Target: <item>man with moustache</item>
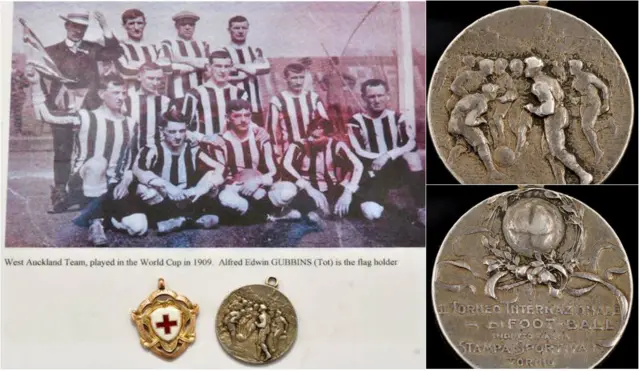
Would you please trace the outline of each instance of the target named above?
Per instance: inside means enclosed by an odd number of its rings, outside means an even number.
[[[171,65],[173,72],[169,80],[167,88],[167,93],[170,98],[177,100],[182,100],[186,92],[193,88],[197,87],[203,83],[203,76],[208,62],[209,46],[206,42],[196,41],[193,37],[195,32],[196,24],[201,18],[197,15],[188,11],[181,11],[172,17],[177,31],[177,38],[172,40],[165,40],[161,43],[165,53],[171,60]]]
[[[98,93],[98,86],[100,82],[100,76],[98,62],[109,62],[117,60],[121,55],[119,44],[112,31],[108,26],[105,16],[100,12],[94,12],[94,16],[103,31],[104,37],[104,46],[96,43],[83,40],[89,24],[89,12],[78,10],[65,15],[59,15],[65,21],[66,37],[64,41],[47,47],[46,51],[56,65],[63,76],[76,82],[64,84],[60,81],[42,77],[40,82],[46,98],[47,107],[51,111],[76,112],[81,108],[91,110],[98,108],[102,103]],[[71,172],[71,160],[74,136],[72,126],[61,126],[53,125],[52,129],[54,149],[54,185],[51,192],[52,212],[64,212],[68,207],[67,200],[66,185]]]
[[[138,79],[138,73],[141,66],[146,63],[156,63],[161,66],[165,74],[171,74],[171,64],[168,56],[164,54],[164,49],[160,46],[144,41],[144,31],[146,27],[146,18],[144,13],[140,9],[129,9],[122,13],[122,24],[128,34],[126,40],[121,40],[120,45],[123,53],[116,63],[116,67],[129,86],[128,89],[129,95],[140,88],[140,83]],[[164,87],[164,81],[159,88],[161,91]]]
[[[268,129],[273,142],[277,147],[280,154],[286,152],[288,145],[293,142],[299,141],[307,137],[307,129],[310,122],[318,117],[328,119],[324,106],[318,94],[303,89],[306,69],[304,65],[297,63],[293,63],[286,66],[283,73],[287,83],[287,89],[279,93],[271,99],[269,111]]]
[[[231,18],[228,22],[228,31],[230,35],[231,41],[228,45],[224,46],[231,57],[233,64],[233,68],[230,81],[237,86],[248,93],[251,105],[252,121],[262,127],[264,127],[264,121],[258,76],[269,74],[271,67],[263,52],[262,48],[253,47],[246,44],[249,27],[249,21],[243,16],[239,15]]]

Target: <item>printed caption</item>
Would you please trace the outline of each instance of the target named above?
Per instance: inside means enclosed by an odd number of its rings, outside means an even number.
[[[190,267],[240,267],[263,266],[305,266],[318,268],[329,267],[386,267],[398,265],[398,260],[387,258],[359,258],[355,259],[343,258],[321,258],[306,257],[302,258],[279,258],[265,259],[243,258],[239,259],[225,258],[220,259],[204,258],[188,258],[184,259],[162,258],[151,259],[147,258],[134,259],[130,258],[90,259],[91,260],[66,258],[53,259],[49,258],[33,259],[26,259],[4,258],[5,266],[14,267],[73,267],[96,268],[121,267],[173,267],[177,268]]]

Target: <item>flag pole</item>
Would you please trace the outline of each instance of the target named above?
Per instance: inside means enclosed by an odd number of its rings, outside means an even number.
[[[404,115],[408,122],[415,123],[415,96],[413,66],[413,58],[411,36],[409,2],[399,2],[399,15],[396,19],[397,43],[398,50],[397,54],[398,74],[399,108],[400,112]]]

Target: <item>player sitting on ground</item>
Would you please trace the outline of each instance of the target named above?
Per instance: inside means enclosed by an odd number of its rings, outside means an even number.
[[[361,184],[364,201],[360,206],[365,217],[371,221],[380,218],[384,209],[382,205],[387,197],[389,189],[408,184],[414,201],[418,208],[417,213],[421,223],[424,219],[424,201],[425,179],[421,159],[417,151],[415,124],[405,119],[404,115],[386,108],[390,99],[388,85],[384,80],[370,79],[362,83],[361,88],[362,97],[366,104],[366,112],[355,114],[349,121],[348,125],[350,142],[355,152],[360,158],[365,166],[365,178]]]
[[[189,226],[200,228],[213,228],[218,224],[219,218],[212,213],[218,188],[223,182],[222,174],[224,169],[223,165],[213,160],[197,146],[193,146],[187,139],[187,121],[174,109],[165,114],[161,129],[163,139],[142,149],[134,165],[134,173],[139,182],[137,192],[142,201],[147,205],[147,213],[151,226],[157,225],[158,234],[163,234],[179,230]]]
[[[285,153],[283,161],[284,179],[295,183],[299,192],[289,206],[293,209],[305,214],[311,220],[318,220],[319,216],[316,212],[319,208],[326,215],[331,213],[329,203],[334,204],[333,213],[341,218],[349,213],[353,195],[358,189],[358,185],[363,172],[363,164],[346,144],[329,136],[332,131],[332,125],[327,119],[319,118],[312,121],[309,125],[307,138],[297,142],[293,142]],[[342,181],[336,171],[340,167],[343,174],[347,174]]]
[[[107,76],[100,83],[98,94],[103,103],[100,107],[94,110],[80,110],[77,116],[61,116],[50,113],[45,103],[45,98],[38,82],[39,74],[33,70],[29,70],[28,76],[34,82],[32,95],[35,109],[48,123],[62,125],[75,125],[79,126],[76,141],[76,156],[72,163],[73,169],[67,187],[70,204],[88,205],[83,214],[74,220],[75,224],[89,225],[89,241],[96,246],[106,246],[108,241],[103,228],[110,227],[126,231],[131,235],[141,235],[147,232],[147,220],[142,210],[142,206],[135,197],[135,187],[131,165],[132,157],[135,156],[137,139],[135,138],[136,124],[131,118],[123,116],[121,111],[125,96],[125,82],[120,76]]]
[[[272,146],[268,133],[251,121],[252,114],[250,102],[243,100],[232,100],[227,103],[227,130],[222,136],[222,145],[205,144],[208,153],[219,162],[225,164],[225,171],[226,185],[219,195],[220,204],[229,211],[227,216],[230,220],[242,216],[240,220],[251,223],[256,222],[264,222],[267,218],[267,214],[271,212],[276,208],[281,208],[288,204],[295,194],[295,187],[292,183],[278,182],[273,183],[277,175],[277,169]]]

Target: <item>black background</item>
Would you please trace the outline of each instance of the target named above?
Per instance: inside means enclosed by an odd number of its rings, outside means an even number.
[[[565,185],[563,186],[545,186],[546,189],[554,190],[576,198],[593,209],[605,219],[613,229],[622,243],[628,257],[632,271],[634,291],[628,323],[621,339],[605,359],[599,364],[597,368],[638,368],[638,311],[638,296],[637,292],[638,282],[637,262],[638,240],[638,186],[603,185],[595,186]],[[449,344],[440,330],[432,307],[431,284],[432,270],[439,249],[446,235],[460,217],[477,204],[498,193],[514,190],[513,186],[480,185],[476,186],[460,185],[429,185],[427,195],[427,275],[429,282],[427,291],[428,311],[427,327],[429,350],[427,360],[427,368],[470,368]]]
[[[611,44],[621,58],[630,79],[634,100],[637,100],[638,62],[638,1],[550,1],[548,6],[567,12],[585,21],[602,34]],[[453,39],[468,26],[480,18],[498,10],[519,5],[519,1],[474,1],[456,2],[428,1],[427,6],[427,86],[429,85],[433,72],[440,57]],[[634,124],[629,145],[620,162],[616,168],[604,182],[608,184],[638,184],[638,148],[637,125],[637,109],[634,109]],[[427,142],[427,184],[458,184],[459,182],[451,175],[438,155],[430,138]]]

